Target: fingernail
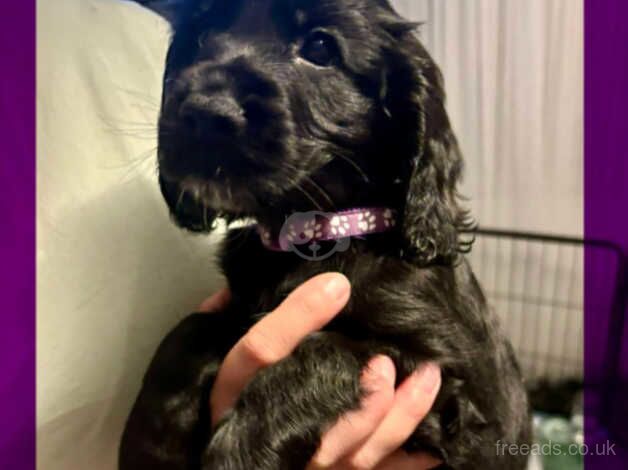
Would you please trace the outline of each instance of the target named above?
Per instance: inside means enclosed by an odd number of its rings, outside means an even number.
[[[394,385],[396,374],[395,366],[390,358],[386,356],[377,356],[371,360],[367,366],[366,375],[367,373],[366,382],[374,382],[383,381],[388,385]]]
[[[347,278],[344,275],[338,274],[332,277],[326,284],[324,287],[324,291],[326,295],[327,295],[335,301],[339,302],[348,298],[350,292],[351,286]]]
[[[441,372],[440,367],[436,364],[431,362],[426,364],[420,369],[416,373],[416,377],[418,382],[418,386],[424,393],[428,394],[432,394],[436,388],[440,386],[441,378]]]

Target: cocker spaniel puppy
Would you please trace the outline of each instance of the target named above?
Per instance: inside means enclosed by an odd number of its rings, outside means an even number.
[[[230,231],[222,249],[221,265],[234,297],[228,309],[214,315],[198,314],[188,317],[162,342],[151,364],[123,436],[120,458],[121,469],[223,469],[238,470],[303,469],[319,445],[321,434],[343,414],[358,407],[365,392],[360,386],[361,370],[374,355],[386,354],[395,361],[399,382],[430,360],[441,365],[444,380],[435,407],[404,446],[408,451],[430,451],[452,469],[524,469],[525,457],[498,455],[496,442],[522,444],[529,439],[529,409],[518,366],[463,255],[469,247],[462,235],[469,227],[469,216],[459,205],[456,189],[463,163],[447,116],[441,73],[414,33],[415,25],[399,17],[386,0],[186,0],[160,3],[173,25],[173,37],[167,59],[159,133],[160,186],[176,223],[191,231],[208,232],[218,216],[230,221],[254,219],[257,225]],[[243,392],[234,410],[212,431],[208,398],[217,371],[226,353],[262,313],[274,309],[300,282],[329,270],[347,274],[354,292],[348,306],[329,327],[305,340],[290,357],[260,372]]]

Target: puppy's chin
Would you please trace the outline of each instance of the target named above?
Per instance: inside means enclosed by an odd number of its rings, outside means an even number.
[[[210,178],[200,178],[192,176],[188,176],[179,182],[179,186],[181,190],[189,195],[200,205],[209,208],[218,213],[229,215],[234,218],[255,215],[260,208],[264,201],[260,201],[258,193],[255,189],[256,185],[242,181],[235,181],[228,176],[221,176]]]
[[[242,167],[239,163],[242,159],[233,157],[231,153],[220,159],[232,163],[228,166],[214,157],[210,159],[198,151],[170,151],[162,146],[158,151],[160,177],[170,188],[170,197],[168,202],[175,213],[176,207],[184,197],[190,204],[197,205],[204,209],[210,209],[216,213],[237,217],[255,213],[260,203],[259,185],[255,183],[256,176],[242,172],[238,172],[236,167]]]

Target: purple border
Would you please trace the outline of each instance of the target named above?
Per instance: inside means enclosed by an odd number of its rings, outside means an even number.
[[[0,30],[0,56],[4,69],[0,83],[0,117],[2,137],[0,141],[0,178],[4,194],[0,201],[3,224],[0,233],[0,255],[3,277],[0,287],[3,325],[0,329],[0,401],[0,467],[14,470],[35,469],[35,225],[35,0],[3,2],[4,25]],[[628,3],[624,0],[585,0],[586,36],[586,67],[585,220],[587,237],[611,239],[628,250],[628,216],[620,216],[628,213],[628,85],[628,29],[625,25],[628,17]],[[586,374],[590,376],[595,365],[588,352],[598,349],[595,313],[587,309],[585,338]],[[627,468],[617,459],[598,459],[586,457],[587,469]],[[595,295],[591,276],[600,276],[587,265],[586,297],[588,306]],[[620,416],[617,421],[625,424],[628,417]],[[594,436],[587,434],[587,440],[593,443]]]
[[[628,253],[628,36],[626,25],[628,15],[628,2],[624,0],[585,0],[585,191],[585,231],[587,238],[605,239],[615,243]],[[590,389],[585,395],[586,442],[591,447],[607,438],[616,443],[619,436],[627,436],[628,409],[620,391],[628,379],[621,374],[622,362],[628,359],[625,349],[622,356],[618,349],[618,364],[612,364],[611,394],[601,394],[595,389]],[[601,330],[606,322],[600,316],[600,309],[595,307],[605,304],[597,287],[615,282],[611,270],[600,269],[600,261],[592,250],[585,252],[585,376],[590,383],[599,383],[599,372],[610,364],[600,363],[600,351],[608,351],[607,332]],[[586,470],[607,470],[628,468],[628,454],[617,445],[618,456],[613,457],[585,456]],[[621,317],[626,311],[618,311],[610,328],[622,339]],[[599,417],[600,406],[609,413]],[[624,341],[628,338],[624,330]]]
[[[0,335],[0,469],[31,470],[35,468],[35,245],[35,20],[35,0],[21,0],[2,3],[3,25],[0,29],[0,63],[4,67],[0,76],[0,119],[2,136],[0,140],[0,179],[3,194],[0,198],[1,229],[0,234],[0,268],[1,272],[0,295],[2,322]]]

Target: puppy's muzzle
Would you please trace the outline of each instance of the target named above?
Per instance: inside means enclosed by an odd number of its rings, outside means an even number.
[[[264,72],[264,64],[248,56],[240,55],[225,62],[217,60],[196,62],[167,80],[160,122],[160,170],[171,179],[182,180],[190,177],[215,180],[217,175],[230,176],[241,176],[243,171],[258,172],[274,166],[274,159],[282,150],[279,146],[286,131],[286,108],[280,94],[280,90],[271,76]]]
[[[223,139],[238,137],[246,128],[247,122],[244,110],[234,98],[227,93],[207,95],[200,92],[192,92],[182,102],[179,108],[179,116],[187,134],[191,137],[201,142],[214,138],[218,136]]]

